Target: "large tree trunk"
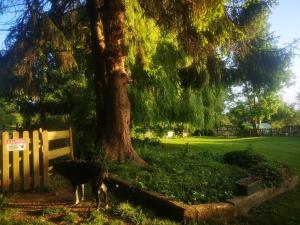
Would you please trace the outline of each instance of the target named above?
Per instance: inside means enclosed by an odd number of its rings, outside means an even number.
[[[99,37],[99,28],[92,28],[92,41],[95,45],[92,49],[94,53],[94,57],[100,57],[104,60],[102,66],[96,65],[96,77],[95,81],[97,89],[101,88],[101,96],[97,101],[97,107],[98,121],[100,124],[100,128],[99,132],[102,148],[106,153],[107,159],[122,162],[129,160],[133,160],[139,164],[145,164],[144,160],[142,160],[134,150],[132,146],[130,134],[130,102],[128,97],[127,88],[129,79],[125,69],[124,25],[124,15],[125,9],[122,0],[104,0],[100,15],[104,39]],[[88,14],[94,13],[94,17],[90,15],[91,23],[91,27],[100,22],[98,17],[99,13],[99,0],[88,0]],[[100,55],[98,50],[93,48],[95,47],[99,48],[103,47]],[[104,43],[98,43],[103,39]]]
[[[96,97],[96,132],[95,130],[96,135],[95,138],[97,147],[101,146],[101,141],[103,138],[103,128],[102,130],[104,115],[103,116],[104,94],[104,90],[106,81],[105,66],[105,59],[104,55],[105,45],[102,25],[100,15],[101,4],[102,0],[87,0],[87,10],[89,17],[90,21],[91,39],[91,47],[93,55],[95,72],[94,81],[94,85]]]

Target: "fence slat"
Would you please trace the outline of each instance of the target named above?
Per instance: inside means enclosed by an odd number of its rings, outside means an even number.
[[[20,155],[18,150],[14,150],[13,153],[13,164],[12,162],[13,170],[13,187],[14,191],[19,191],[20,189]],[[19,137],[19,133],[15,131],[13,133],[13,139],[18,139]]]
[[[36,188],[40,187],[40,179],[39,162],[39,132],[35,130],[34,132],[33,130],[33,152],[32,150],[33,156],[33,177],[34,182],[33,187]]]
[[[69,128],[69,136],[70,140],[69,144],[70,146],[70,156],[73,160],[74,158],[74,152],[73,143],[73,139],[72,128]]]
[[[63,156],[68,155],[70,155],[71,151],[70,147],[65,147],[57,149],[50,151],[49,152],[49,157],[48,155],[49,160]]]
[[[30,140],[29,137],[29,133],[28,131],[24,131],[23,134],[23,139],[25,139],[26,143],[26,148],[23,152],[23,174],[24,190],[29,190],[31,186],[30,181],[30,166],[29,149],[29,144]]]
[[[48,132],[48,139],[49,141],[59,139],[64,139],[69,138],[70,132],[69,134],[69,130],[64,130],[66,131],[54,131]]]
[[[49,148],[48,135],[48,131],[43,131],[42,134],[43,145],[42,149],[43,155],[43,183],[44,187],[48,187],[49,185],[49,179],[48,168],[49,164],[48,153]]]
[[[9,191],[9,154],[7,150],[7,140],[9,139],[9,135],[8,132],[3,132],[2,135],[2,191],[5,192]]]

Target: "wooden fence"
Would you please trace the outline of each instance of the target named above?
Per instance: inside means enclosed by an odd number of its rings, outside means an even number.
[[[32,132],[27,131],[21,132],[14,131],[12,132],[2,132],[0,139],[0,191],[4,192],[13,191],[29,190],[49,186],[49,176],[48,172],[49,168],[49,160],[67,155],[73,157],[73,150],[72,131],[71,129],[62,131],[49,131],[40,129]]]
[[[256,136],[277,136],[296,137],[300,137],[300,126],[292,126],[288,127],[275,129],[270,128],[260,129],[250,129],[230,128],[221,128],[213,130],[214,136],[222,136],[226,137],[235,136],[249,137]]]

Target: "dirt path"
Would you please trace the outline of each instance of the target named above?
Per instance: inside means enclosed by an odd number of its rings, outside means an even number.
[[[95,205],[94,200],[89,198],[86,200],[74,206],[74,197],[72,189],[63,188],[65,189],[60,189],[56,191],[40,191],[20,193],[7,194],[7,208],[17,208],[23,211],[31,211],[42,210],[48,208],[68,208],[72,211],[77,212],[90,212],[95,209]]]

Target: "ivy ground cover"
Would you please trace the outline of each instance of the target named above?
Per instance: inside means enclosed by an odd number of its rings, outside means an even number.
[[[143,189],[155,191],[165,195],[172,199],[182,201],[188,204],[194,204],[223,201],[236,195],[236,182],[240,179],[251,175],[260,176],[263,180],[266,186],[277,185],[281,178],[281,174],[282,164],[275,162],[267,157],[263,156],[257,157],[257,152],[253,140],[247,139],[221,139],[201,137],[202,138],[172,139],[163,139],[161,145],[142,144],[140,141],[136,148],[140,154],[149,164],[147,167],[141,168],[130,163],[124,165],[114,164],[110,164],[110,171],[131,182]],[[241,157],[245,160],[250,162],[248,167],[240,166],[240,162],[233,162],[237,158],[239,161]],[[236,151],[234,160],[231,159],[230,151]],[[262,145],[258,147],[264,149]]]

